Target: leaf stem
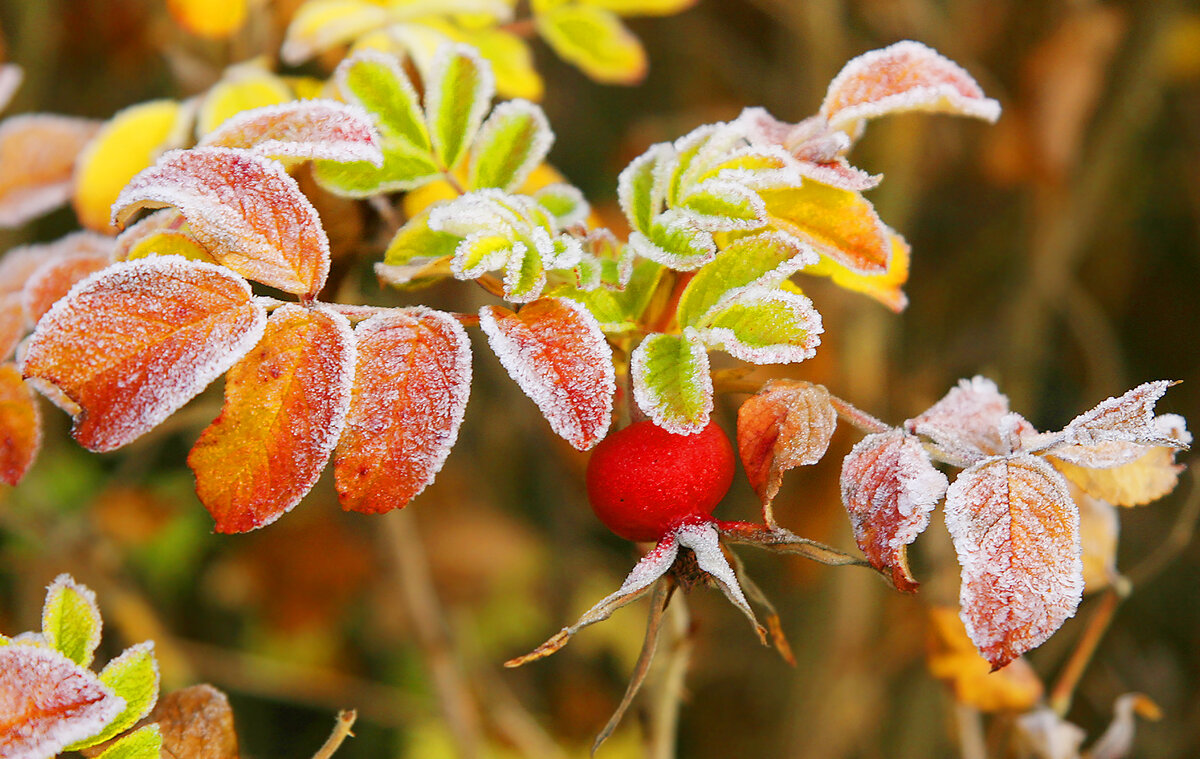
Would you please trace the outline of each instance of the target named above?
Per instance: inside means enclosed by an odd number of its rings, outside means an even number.
[[[1117,609],[1123,599],[1123,594],[1113,587],[1104,592],[1099,605],[1089,619],[1087,625],[1076,646],[1054,685],[1049,698],[1049,706],[1060,716],[1065,716],[1070,708],[1076,688],[1110,624]]]
[[[667,609],[670,636],[665,653],[666,660],[653,702],[648,755],[649,759],[673,759],[677,754],[678,721],[684,694],[686,675],[690,665],[693,644],[691,634],[691,623],[685,595],[681,594],[677,602]]]
[[[831,393],[829,397],[830,403],[834,408],[840,418],[863,432],[872,433],[879,433],[891,430],[891,426],[864,411],[859,409],[847,401],[836,396]]]

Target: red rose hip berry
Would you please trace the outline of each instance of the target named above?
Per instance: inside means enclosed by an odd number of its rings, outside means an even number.
[[[713,422],[695,435],[674,435],[649,421],[641,421],[611,434],[595,447],[588,465],[586,476],[589,501],[597,517],[616,534],[632,541],[658,541],[680,524],[693,518],[707,519],[732,484],[735,468],[735,456],[731,443],[722,429]]]

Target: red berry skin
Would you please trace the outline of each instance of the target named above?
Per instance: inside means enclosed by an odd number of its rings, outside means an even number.
[[[731,486],[735,470],[735,454],[729,439],[723,430],[713,422],[696,435],[675,435],[648,421],[641,421],[611,434],[595,447],[587,468],[586,479],[590,504],[597,517],[616,534],[632,541],[658,541],[683,522],[698,518],[705,521]]]

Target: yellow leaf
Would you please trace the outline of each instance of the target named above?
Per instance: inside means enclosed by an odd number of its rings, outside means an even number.
[[[892,252],[886,228],[869,202],[860,193],[805,179],[801,186],[760,192],[773,225],[813,245],[823,256],[831,258],[843,267],[861,274],[874,276],[887,272]]]
[[[928,666],[934,676],[945,681],[953,690],[958,701],[986,712],[1023,712],[1033,707],[1042,696],[1043,685],[1027,662],[1020,657],[1003,669],[991,673],[992,666],[976,651],[967,634],[956,608],[943,606],[930,607],[931,633]]]
[[[247,0],[168,0],[168,9],[175,21],[182,27],[191,33],[206,38],[220,40],[229,38],[242,27],[246,20],[248,8]]]
[[[319,53],[338,45],[348,43],[387,24],[391,14],[384,7],[364,0],[311,0],[298,9],[287,30],[281,54],[284,61],[293,65],[301,63]]]
[[[108,233],[115,231],[109,222],[111,207],[121,190],[136,173],[151,165],[162,152],[183,143],[191,111],[172,100],[157,100],[132,106],[119,112],[105,124],[80,157],[75,170],[73,204],[80,223],[86,228]]]
[[[697,0],[586,0],[587,5],[602,8],[624,16],[662,16],[675,14],[686,10],[695,5]]]
[[[284,80],[256,64],[245,64],[228,70],[222,80],[212,87],[205,96],[198,113],[196,131],[198,137],[203,137],[231,117],[245,110],[287,102],[294,99],[293,93]]]
[[[578,67],[591,78],[601,83],[618,84],[635,84],[643,78],[647,69],[646,55],[641,43],[614,13],[598,7],[570,5],[562,5],[535,15],[535,23],[538,32],[551,48],[566,61]]]
[[[1068,480],[1093,497],[1116,505],[1128,507],[1145,505],[1166,495],[1174,489],[1185,466],[1175,463],[1175,449],[1163,446],[1150,448],[1145,455],[1127,464],[1107,469],[1090,469],[1063,461],[1052,456],[1048,457],[1051,462]]]
[[[437,180],[405,194],[402,200],[403,210],[408,218],[412,218],[435,203],[456,198],[460,193],[445,180]],[[544,163],[536,167],[517,192],[528,195],[550,185],[566,182],[562,174],[548,164]],[[467,163],[465,160],[455,176],[462,187],[467,184]],[[598,223],[594,217],[591,222]]]
[[[529,45],[517,35],[500,29],[489,28],[465,33],[463,41],[477,48],[482,56],[491,64],[498,94],[504,98],[522,98],[534,101],[541,100],[544,90],[543,80],[536,70]]]

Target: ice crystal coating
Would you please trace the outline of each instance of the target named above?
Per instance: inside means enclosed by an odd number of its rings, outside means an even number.
[[[736,575],[726,559],[719,541],[719,534],[710,520],[683,524],[674,533],[681,546],[691,549],[695,555],[698,566],[716,581],[717,585],[731,602],[749,618],[754,625],[758,627],[757,621],[737,580]]]
[[[225,404],[219,417],[201,434],[187,460],[196,477],[197,495],[216,521],[215,530],[224,533],[244,532],[270,524],[296,505],[317,481],[339,438],[350,402],[355,362],[355,339],[347,319],[323,306],[308,308],[287,304],[272,313],[260,343],[229,371],[225,389]]]
[[[384,163],[379,137],[367,112],[361,106],[324,99],[296,101],[246,110],[227,120],[200,141],[197,147],[221,147],[249,149],[264,156],[327,160],[344,163],[360,161],[379,167]]]
[[[75,420],[73,434],[80,443],[93,451],[106,451],[125,445],[160,423],[231,366],[260,339],[267,319],[263,307],[253,300],[247,281],[225,268],[172,256],[118,263],[76,284],[40,321],[26,348],[22,366],[25,376],[38,381],[38,389],[57,403],[64,399]]]
[[[0,125],[0,228],[16,227],[67,202],[72,194],[72,179],[76,158],[99,129],[99,121],[46,114],[28,114],[7,118]]]
[[[596,319],[579,302],[551,296],[529,304],[516,313],[492,305],[480,310],[480,325],[500,362],[525,393],[536,403],[554,431],[580,450],[587,450],[604,438],[610,424],[615,384],[611,350]]]
[[[801,362],[815,355],[823,328],[820,316],[810,300],[804,295],[773,287],[747,287],[728,292],[697,324],[696,336],[709,347],[723,350],[738,359],[757,364],[776,364]]]
[[[67,294],[76,283],[107,267],[112,262],[111,251],[111,238],[103,238],[109,243],[104,251],[69,254],[49,260],[35,271],[26,283],[22,295],[22,305],[27,323],[32,327],[59,300]]]
[[[154,643],[148,641],[130,647],[106,665],[99,675],[99,680],[125,702],[125,707],[97,734],[70,746],[67,750],[76,750],[106,741],[127,730],[149,713],[157,701],[159,692],[160,674],[154,652]]]
[[[357,354],[351,402],[335,458],[336,485],[343,508],[366,513],[381,513],[404,506],[434,480],[457,438],[469,396],[471,377],[470,342],[463,328],[452,316],[423,307],[371,317],[356,328]]]
[[[994,668],[999,668],[1043,642],[1075,613],[1083,591],[1079,516],[1065,481],[1046,461],[1025,452],[1006,457],[986,459],[963,471],[946,492],[945,518],[962,568],[960,600],[962,618],[971,639]]]
[[[1067,443],[1086,446],[1107,441],[1131,442],[1143,445],[1163,445],[1177,447],[1186,447],[1186,443],[1181,443],[1178,439],[1162,435],[1154,414],[1155,404],[1174,382],[1161,380],[1142,384],[1118,397],[1110,397],[1090,410],[1072,420],[1063,430],[1063,438]]]
[[[654,334],[647,336],[634,351],[631,358],[631,368],[635,401],[640,409],[660,427],[677,434],[695,434],[704,429],[708,422],[713,406],[713,389],[707,353],[695,329],[687,327],[682,335]]]
[[[963,379],[933,406],[920,415],[905,422],[905,426],[910,432],[927,437],[964,465],[980,460],[988,456],[1010,453],[1019,446],[1021,435],[1036,432],[1031,425],[1009,410],[1008,398],[1000,393],[994,382],[981,376],[975,376],[969,380]]]
[[[908,568],[906,548],[928,526],[930,514],[947,490],[947,478],[933,466],[928,454],[916,437],[901,430],[866,435],[844,459],[841,476],[842,501],[850,515],[857,544],[874,567],[890,570],[896,588],[911,592],[918,587]]]

